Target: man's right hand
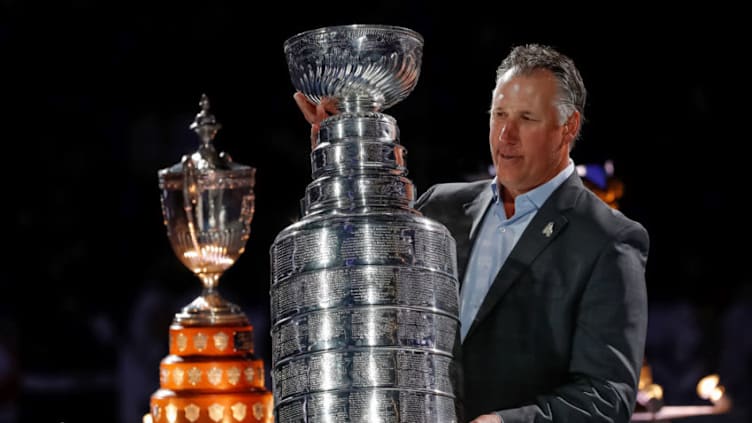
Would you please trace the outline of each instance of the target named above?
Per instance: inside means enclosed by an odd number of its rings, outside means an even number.
[[[496,414],[486,414],[478,417],[470,422],[471,423],[503,423],[501,417],[500,417]]]
[[[293,96],[296,103],[306,119],[311,125],[311,149],[313,149],[316,145],[321,122],[325,119],[333,114],[337,113],[336,102],[333,98],[323,98],[320,104],[315,104],[309,101],[302,92],[298,91]]]

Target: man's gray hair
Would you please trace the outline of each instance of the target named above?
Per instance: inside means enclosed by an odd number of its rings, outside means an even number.
[[[586,89],[580,73],[572,59],[548,46],[537,44],[527,44],[514,47],[496,70],[496,82],[510,70],[516,75],[528,75],[539,69],[545,69],[551,71],[557,79],[559,90],[558,108],[560,124],[564,124],[576,109],[580,114],[580,128],[585,119],[584,110],[586,102]],[[579,138],[580,132],[579,129],[575,139]]]

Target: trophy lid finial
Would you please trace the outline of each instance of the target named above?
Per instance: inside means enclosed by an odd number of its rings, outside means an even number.
[[[204,92],[199,103],[201,110],[196,116],[193,122],[190,126],[191,129],[198,134],[202,141],[203,145],[208,145],[215,137],[219,129],[221,129],[222,125],[216,121],[215,116],[209,112],[210,107],[210,103],[207,95]]]
[[[160,170],[161,177],[175,176],[181,180],[186,170],[186,166],[190,165],[200,173],[207,172],[234,172],[223,177],[228,178],[252,178],[256,168],[239,163],[234,162],[229,154],[217,151],[213,142],[218,130],[222,128],[221,124],[217,122],[215,117],[210,111],[210,103],[207,94],[202,94],[199,104],[201,109],[195,116],[194,121],[188,126],[201,138],[201,144],[193,153],[183,155],[180,161],[172,166]]]

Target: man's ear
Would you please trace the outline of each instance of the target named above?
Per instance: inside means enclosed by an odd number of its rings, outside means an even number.
[[[568,142],[575,139],[578,134],[581,122],[581,116],[578,111],[574,111],[563,125],[563,134],[565,138]]]

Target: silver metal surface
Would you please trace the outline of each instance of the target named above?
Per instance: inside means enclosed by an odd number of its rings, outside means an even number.
[[[402,145],[377,141],[362,140],[358,142],[335,143],[323,145],[313,151],[311,159],[312,165],[312,175],[314,179],[329,174],[347,174],[353,166],[357,166],[357,171],[364,173],[373,170],[383,173],[387,171],[399,175],[407,173],[406,162],[407,151]]]
[[[332,422],[345,423],[428,423],[456,421],[455,399],[451,396],[413,390],[377,388],[365,388],[324,392],[300,395],[275,405],[276,422],[303,423],[328,423]]]
[[[373,175],[362,174],[350,176],[323,176],[315,180],[307,186],[304,201],[304,206],[308,214],[330,211],[334,209],[351,211],[360,208],[369,206],[376,207],[395,207],[410,208],[416,199],[415,188],[412,181],[402,176],[389,174]]]
[[[458,395],[459,368],[454,356],[459,340],[458,290],[455,241],[446,227],[421,215],[413,206],[417,195],[406,165],[407,150],[400,144],[397,120],[381,111],[404,99],[417,84],[422,54],[422,36],[406,28],[372,25],[354,25],[321,28],[296,35],[284,43],[293,86],[314,102],[329,101],[340,111],[321,122],[317,142],[311,154],[312,179],[302,199],[301,220],[280,231],[270,249],[271,267],[272,379],[277,423],[346,422],[459,422],[463,420]]]
[[[427,309],[453,316],[458,313],[458,309],[455,280],[451,274],[416,266],[384,265],[368,265],[366,266],[347,266],[318,269],[293,274],[273,286],[274,294],[271,306],[271,314],[276,321],[281,321],[294,315],[320,310],[344,307],[358,307],[388,305],[403,306],[409,308]]]
[[[289,319],[278,322],[272,331],[273,346],[272,359],[276,362],[296,356],[319,351],[352,347],[392,347],[421,349],[430,352],[452,355],[454,344],[454,334],[458,329],[458,322],[451,316],[428,310],[411,309],[404,306],[393,307],[383,306],[371,306],[367,307],[341,307],[295,315]]]
[[[331,97],[336,98],[339,110],[345,112],[378,111],[392,107],[411,93],[418,81],[422,61],[423,37],[412,29],[385,25],[347,25],[326,27],[303,32],[287,39],[283,45],[293,86],[317,104],[322,98]]]
[[[377,387],[424,391],[451,395],[453,391],[451,377],[453,369],[452,357],[416,349],[379,347],[360,349],[352,348],[306,354],[277,362],[273,368],[273,375],[275,383],[276,398],[282,402],[296,395],[335,390]]]

